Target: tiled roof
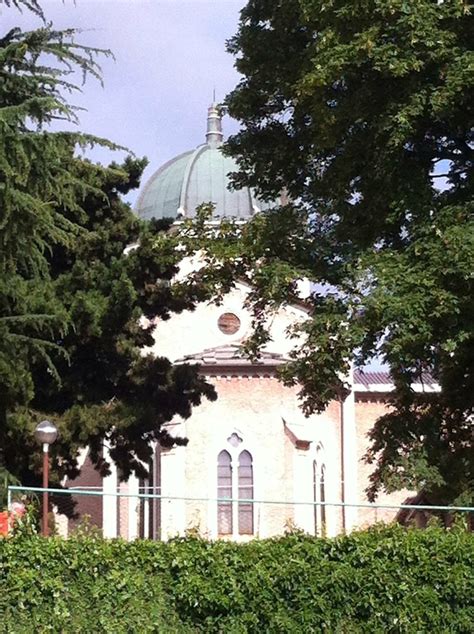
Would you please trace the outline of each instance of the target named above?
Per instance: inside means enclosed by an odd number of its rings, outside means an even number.
[[[373,371],[357,369],[354,372],[354,385],[355,391],[377,392],[388,391],[392,391],[394,388],[389,372],[385,371]],[[431,375],[426,374],[422,376],[422,381],[418,380],[412,384],[412,388],[416,391],[439,391],[439,385]]]
[[[288,360],[283,354],[261,351],[257,360],[251,360],[245,355],[243,347],[237,344],[227,344],[188,355],[177,361],[177,363],[197,363],[204,367],[244,367],[248,368],[267,367],[275,367],[283,364]],[[394,386],[389,373],[383,370],[375,371],[356,369],[354,373],[354,391],[359,392],[373,392],[384,393],[393,391]],[[419,381],[414,382],[412,386],[416,392],[435,392],[440,390],[439,386],[431,376],[427,374],[423,376],[423,382]]]
[[[354,392],[381,393],[385,393],[393,391],[394,387],[388,372],[382,371],[367,371],[356,369],[354,372]]]
[[[283,364],[287,359],[281,354],[262,351],[256,361],[250,361],[245,354],[242,346],[230,344],[204,350],[198,353],[188,355],[178,361],[178,363],[198,363],[204,366],[275,366]]]
[[[354,372],[354,383],[359,384],[359,383],[367,387],[372,384],[387,384],[391,383],[391,378],[388,372],[384,371],[367,371],[356,369]]]

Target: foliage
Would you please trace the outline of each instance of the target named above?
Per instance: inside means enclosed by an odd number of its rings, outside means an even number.
[[[143,473],[151,452],[150,440],[172,441],[160,428],[176,414],[186,418],[204,395],[214,399],[214,390],[188,366],[174,366],[166,359],[142,354],[142,348],[153,345],[153,318],[167,319],[171,312],[193,307],[197,294],[185,295],[168,288],[179,258],[172,238],[166,239],[167,223],[141,223],[121,197],[137,186],[147,161],[129,157],[121,165],[113,163],[107,168],[84,159],[76,150],[97,142],[115,148],[110,142],[78,132],[53,132],[50,124],[61,120],[76,121],[76,110],[64,96],[79,89],[69,78],[78,72],[101,79],[96,55],[109,53],[78,45],[75,30],[57,31],[46,24],[28,34],[14,28],[0,40],[0,471],[3,481],[19,480],[26,484],[38,483],[40,455],[32,434],[35,424],[47,416],[59,426],[60,435],[52,450],[52,483],[59,483],[64,475],[76,476],[78,448],[89,445],[92,462],[105,474],[109,466],[103,455],[104,442],[111,446],[110,455],[126,479],[132,470]],[[36,2],[22,3],[33,10]]]
[[[129,543],[88,538],[64,540],[35,537],[2,540],[0,546],[4,573],[0,579],[3,625],[12,634],[25,631],[102,632],[232,632],[236,633],[324,631],[337,632],[471,632],[474,615],[473,588],[474,536],[459,527],[448,531],[437,528],[424,530],[380,527],[336,539],[318,539],[298,534],[276,539],[239,544],[228,542],[211,543],[198,539],[180,539],[167,543],[140,541]]]
[[[183,365],[173,366],[169,360],[144,353],[142,349],[153,345],[154,318],[167,319],[171,312],[193,307],[193,295],[184,295],[169,286],[169,281],[176,271],[179,257],[172,240],[165,237],[166,223],[141,223],[120,199],[120,194],[136,183],[144,162],[128,159],[122,166],[114,165],[105,170],[97,165],[92,181],[89,164],[87,179],[94,184],[94,192],[85,196],[80,209],[70,215],[81,230],[68,246],[60,245],[52,248],[48,257],[49,275],[42,285],[35,277],[29,285],[28,300],[37,307],[35,312],[48,312],[57,305],[65,316],[65,329],[49,354],[55,374],[40,359],[29,366],[35,393],[25,407],[18,407],[8,415],[8,452],[4,460],[9,472],[16,473],[23,484],[36,480],[35,469],[40,458],[32,432],[38,418],[45,417],[55,421],[60,431],[58,441],[50,448],[57,482],[65,474],[73,478],[77,473],[76,460],[79,449],[88,444],[92,461],[106,474],[108,467],[102,452],[104,440],[111,446],[110,455],[126,479],[132,470],[144,474],[142,463],[147,464],[151,453],[150,441],[159,439],[164,444],[171,440],[160,427],[176,414],[186,419],[204,395],[214,399],[214,391],[197,373],[196,369]],[[130,243],[137,245],[127,253],[123,252]],[[159,249],[154,248],[158,239],[161,245]],[[81,170],[80,160],[74,168]]]
[[[224,287],[238,276],[250,280],[254,289],[249,301],[255,316],[254,350],[265,342],[270,314],[283,304],[298,300],[297,277],[306,277],[314,282],[314,293],[307,303],[310,318],[293,332],[298,348],[282,375],[287,384],[299,383],[305,413],[321,411],[331,399],[341,397],[352,358],[360,367],[376,358],[388,365],[394,385],[390,414],[379,420],[372,433],[372,447],[367,458],[376,464],[368,494],[373,498],[380,489],[419,488],[432,503],[474,500],[474,458],[472,434],[474,396],[473,347],[474,317],[472,264],[474,257],[473,188],[473,63],[474,21],[467,4],[458,0],[357,0],[251,0],[243,10],[238,32],[228,45],[244,78],[226,100],[231,115],[241,122],[243,130],[228,140],[227,150],[240,164],[233,183],[253,186],[261,197],[272,200],[284,188],[293,203],[257,217],[245,228],[225,224],[217,246],[209,233],[203,247],[210,250],[208,280]],[[442,387],[440,393],[415,393],[412,383],[425,383],[429,375]]]
[[[0,468],[3,479],[7,477],[3,457],[6,450],[6,413],[20,403],[27,403],[31,397],[33,388],[29,365],[32,358],[40,358],[49,363],[48,353],[54,345],[54,336],[64,328],[65,317],[57,305],[48,311],[35,312],[30,301],[30,281],[34,278],[43,281],[47,276],[46,251],[55,244],[67,243],[77,229],[63,213],[58,212],[58,205],[76,205],[86,186],[70,175],[65,158],[70,157],[73,144],[86,142],[89,138],[78,133],[55,133],[44,131],[43,126],[60,117],[71,119],[75,116],[74,109],[65,102],[61,90],[75,90],[67,77],[72,67],[80,69],[83,73],[97,75],[98,69],[92,52],[71,42],[73,31],[57,32],[49,26],[45,26],[28,34],[14,28],[0,40],[0,289],[0,391],[2,405],[0,411]],[[47,66],[44,57],[46,53],[52,65]]]

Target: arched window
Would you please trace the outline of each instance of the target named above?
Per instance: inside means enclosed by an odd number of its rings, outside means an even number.
[[[321,469],[319,485],[320,492],[319,493],[320,500],[323,504],[326,500],[325,489],[325,465],[321,465]],[[321,531],[323,536],[326,536],[326,506],[322,504],[321,509]]]
[[[254,491],[253,459],[250,451],[244,450],[239,452],[239,444],[243,441],[236,443],[233,434],[228,440],[231,447],[229,451],[223,450],[218,454],[217,475],[217,531],[219,535],[252,535],[254,531],[254,512],[253,503],[247,500],[253,500]]]
[[[316,504],[319,500],[318,483],[318,469],[316,460],[313,460],[313,499],[315,503],[313,507],[314,519],[314,534],[318,536],[318,531],[319,525],[318,521],[319,511],[318,505]]]
[[[313,499],[315,503],[314,506],[314,535],[326,536],[326,507],[324,503],[326,501],[325,480],[326,469],[323,463],[320,467],[317,460],[313,460]]]
[[[223,501],[222,498],[232,498],[232,462],[231,455],[224,450],[219,453],[218,458],[217,490],[218,504],[218,533],[222,535],[233,534],[233,521],[232,502]]]
[[[239,454],[238,469],[238,496],[239,500],[249,500],[253,499],[253,472],[252,457],[250,453],[244,450]],[[253,503],[243,502],[239,502],[238,509],[238,520],[239,534],[253,534]]]

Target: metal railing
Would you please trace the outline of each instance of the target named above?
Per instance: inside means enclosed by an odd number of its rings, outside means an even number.
[[[378,503],[353,503],[337,501],[333,502],[327,501],[279,500],[249,499],[225,497],[175,496],[147,493],[140,493],[112,492],[100,490],[90,490],[93,488],[54,488],[30,487],[15,485],[9,485],[8,490],[8,504],[10,508],[13,492],[30,492],[36,494],[46,492],[56,495],[79,495],[90,496],[147,499],[174,500],[196,502],[213,502],[249,504],[263,504],[291,506],[300,506],[340,507],[366,509],[408,510],[413,511],[474,513],[474,506],[454,506],[438,505]]]
[[[57,534],[66,537],[76,533],[78,529],[94,528],[103,536],[109,538],[120,537],[130,540],[141,538],[163,540],[192,533],[209,539],[224,538],[245,541],[254,537],[259,538],[275,537],[297,530],[317,536],[334,536],[365,528],[375,523],[397,521],[424,527],[434,515],[446,526],[450,526],[458,513],[467,518],[467,526],[474,530],[474,507],[400,503],[388,501],[376,502],[354,502],[335,500],[270,499],[170,495],[149,491],[147,486],[125,492],[122,487],[104,492],[101,487],[49,488],[11,485],[8,489],[8,504],[11,509],[13,501],[36,498],[39,504],[44,493],[48,494],[54,517],[50,515],[51,527],[55,526]]]

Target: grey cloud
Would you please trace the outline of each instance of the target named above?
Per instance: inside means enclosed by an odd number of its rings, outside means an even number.
[[[47,16],[57,28],[75,27],[84,30],[79,38],[84,44],[112,50],[117,60],[103,59],[101,63],[104,77],[104,87],[92,80],[86,82],[82,94],[73,96],[73,103],[88,109],[80,115],[82,130],[110,139],[131,149],[139,156],[147,155],[150,161],[145,177],[171,157],[202,142],[204,137],[206,111],[215,86],[218,99],[223,97],[238,81],[232,58],[225,52],[225,41],[236,31],[239,11],[244,4],[243,0],[227,0],[161,1],[77,0],[76,6],[70,1],[50,0],[42,3]],[[1,13],[2,33],[17,25],[26,29],[41,25],[31,14],[3,8]],[[91,157],[105,163],[113,158],[108,151],[97,149],[90,153]],[[228,134],[236,129],[236,123],[227,119],[224,126]]]

